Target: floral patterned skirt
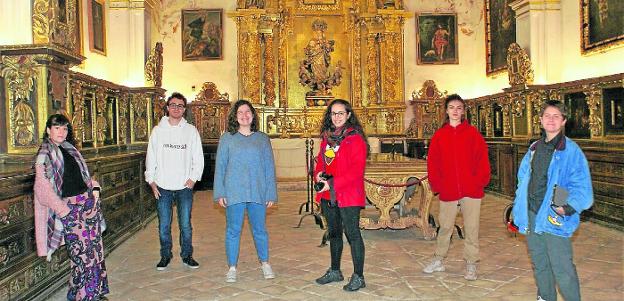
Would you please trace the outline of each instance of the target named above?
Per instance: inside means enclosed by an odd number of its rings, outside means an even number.
[[[68,205],[71,209],[70,214],[63,218],[65,242],[70,260],[70,266],[71,270],[69,282],[69,290],[67,294],[67,300],[98,300],[103,296],[109,292],[106,269],[104,259],[104,252],[101,231],[102,217],[100,203],[99,199],[90,198],[86,193],[77,196],[66,198]]]

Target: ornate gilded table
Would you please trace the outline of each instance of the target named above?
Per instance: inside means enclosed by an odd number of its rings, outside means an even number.
[[[382,154],[372,154],[367,162],[365,176],[366,180],[365,187],[367,198],[379,210],[379,218],[375,220],[366,216],[360,219],[360,227],[366,229],[379,229],[383,228],[404,229],[414,225],[420,228],[423,232],[425,239],[433,239],[436,235],[435,229],[429,222],[429,210],[433,195],[426,177],[426,161],[407,157],[401,155],[384,153]],[[398,202],[399,210],[398,218],[392,219],[390,212]],[[410,190],[404,185],[408,183],[417,182]]]

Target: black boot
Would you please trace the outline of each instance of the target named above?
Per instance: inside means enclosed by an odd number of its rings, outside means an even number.
[[[363,276],[360,276],[354,273],[350,279],[349,283],[347,285],[343,286],[343,290],[348,291],[356,291],[360,289],[361,288],[365,288],[366,286],[365,281]]]
[[[316,280],[317,283],[322,285],[333,282],[343,281],[345,279],[344,278],[340,270],[332,270],[330,267],[323,276],[317,279]]]

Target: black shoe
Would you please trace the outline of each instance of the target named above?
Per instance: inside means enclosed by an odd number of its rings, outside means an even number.
[[[162,271],[166,269],[169,264],[171,260],[171,258],[163,257],[162,256],[159,262],[156,267],[157,270]]]
[[[192,256],[190,256],[183,258],[183,262],[187,267],[195,269],[199,268],[199,263],[192,258]]]
[[[366,286],[363,275],[362,277],[356,274],[353,274],[348,284],[344,286],[343,285],[343,290],[348,291],[356,291],[360,289],[361,288],[365,288]]]
[[[345,279],[344,278],[340,270],[336,270],[328,269],[324,275],[316,280],[317,283],[322,285],[333,282],[343,281]]]

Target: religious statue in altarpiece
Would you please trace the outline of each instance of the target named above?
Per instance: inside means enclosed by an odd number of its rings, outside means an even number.
[[[324,20],[317,19],[312,24],[313,36],[304,49],[305,59],[300,62],[299,73],[300,83],[313,89],[305,94],[308,96],[332,96],[331,89],[341,83],[343,65],[339,60],[334,67],[333,73],[330,69],[331,59],[331,54],[334,50],[335,41],[327,39],[325,35],[327,28],[327,24]]]

